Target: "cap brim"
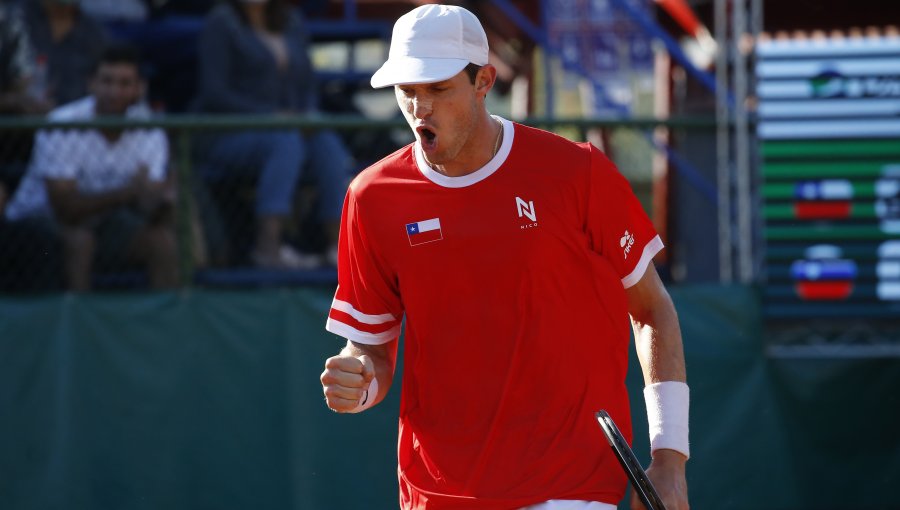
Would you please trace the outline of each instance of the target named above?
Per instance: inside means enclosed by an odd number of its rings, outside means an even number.
[[[370,81],[372,88],[378,88],[406,84],[432,83],[450,79],[461,71],[470,63],[466,60],[462,59],[434,58],[397,57],[388,59],[373,75]]]

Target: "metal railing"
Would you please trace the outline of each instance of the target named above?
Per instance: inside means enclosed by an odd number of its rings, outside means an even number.
[[[179,250],[179,269],[182,285],[237,285],[294,284],[332,282],[335,277],[333,268],[310,271],[262,271],[251,269],[239,261],[232,261],[220,267],[197,267],[196,240],[197,230],[194,225],[200,215],[196,191],[198,177],[195,171],[203,158],[198,159],[198,140],[211,133],[239,130],[299,130],[305,132],[329,129],[346,134],[370,131],[385,133],[409,130],[403,118],[378,120],[357,116],[332,115],[311,117],[293,116],[226,116],[170,115],[145,120],[118,118],[98,118],[90,121],[68,122],[51,122],[42,117],[0,118],[0,160],[8,140],[20,140],[40,130],[66,129],[77,130],[95,129],[104,130],[161,129],[167,133],[170,145],[170,171],[174,171],[178,185],[175,225]],[[716,119],[703,117],[665,119],[647,118],[529,118],[517,120],[524,124],[556,131],[565,131],[567,136],[585,141],[592,130],[630,129],[648,132],[660,127],[676,130],[715,132]],[[98,280],[102,286],[142,286],[147,280],[138,272],[106,276]],[[713,188],[711,184],[685,161],[670,153],[673,168],[682,173],[696,186]],[[7,265],[0,270],[6,274],[6,280],[15,279],[17,270],[24,279],[36,270]],[[0,246],[0,260],[4,252],[15,250],[17,246]],[[206,218],[199,218],[201,226]]]

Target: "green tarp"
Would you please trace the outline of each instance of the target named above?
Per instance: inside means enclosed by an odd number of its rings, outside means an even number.
[[[0,509],[388,509],[397,507],[395,451],[398,394],[396,386],[385,404],[359,415],[335,415],[325,408],[318,379],[324,359],[337,351],[343,342],[322,329],[332,293],[329,288],[235,292],[193,290],[168,294],[77,295],[0,299]],[[757,296],[753,289],[710,286],[672,289],[683,327],[692,395],[690,483],[692,509],[900,509],[900,495],[893,489],[900,480],[900,397],[900,367],[895,359],[782,360],[766,358]],[[633,352],[629,380],[636,430],[646,430],[639,370]],[[637,433],[635,449],[641,459],[648,459],[646,434]]]

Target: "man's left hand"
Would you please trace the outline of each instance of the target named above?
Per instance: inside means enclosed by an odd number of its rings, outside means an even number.
[[[661,449],[653,452],[653,459],[646,472],[667,510],[689,510],[685,467],[687,459],[683,454],[673,450]],[[630,505],[632,510],[644,510],[644,506],[633,490]]]

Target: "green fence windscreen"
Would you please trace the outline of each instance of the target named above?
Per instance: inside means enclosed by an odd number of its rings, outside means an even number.
[[[191,291],[164,294],[72,295],[0,300],[0,509],[232,509],[265,508],[315,510],[396,508],[396,417],[399,398],[396,386],[385,403],[360,415],[335,415],[325,407],[318,379],[325,358],[336,353],[343,342],[321,329],[332,297],[329,287],[249,292]],[[900,367],[892,359],[766,359],[758,298],[754,289],[710,286],[672,289],[684,332],[690,384],[692,457],[688,473],[692,508],[743,509],[900,508],[900,494],[892,488],[900,477],[898,433]],[[640,374],[633,351],[628,379],[637,431],[646,430]],[[637,432],[634,446],[639,457],[648,460],[647,434]]]

